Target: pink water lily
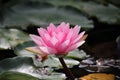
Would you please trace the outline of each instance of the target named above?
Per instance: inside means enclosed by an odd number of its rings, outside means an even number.
[[[85,33],[85,31],[84,31],[80,33],[79,34],[80,30],[80,26],[76,25],[74,28],[70,28],[70,24],[68,23],[64,23],[63,21],[60,25],[56,26],[52,23],[50,23],[48,27],[47,28],[47,29],[42,28],[38,28],[39,37],[38,35],[36,35],[30,34],[31,39],[37,44],[36,49],[40,49],[37,51],[39,51],[46,54],[64,55],[68,54],[68,52],[74,50],[83,44],[86,41],[83,38],[83,37]]]

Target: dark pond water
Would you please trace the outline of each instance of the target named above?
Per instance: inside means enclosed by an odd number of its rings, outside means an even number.
[[[89,58],[88,58],[84,60],[80,61],[80,64],[75,66],[71,68],[70,69],[76,78],[77,78],[93,73],[103,73],[114,74],[115,76],[115,80],[120,80],[120,59],[109,59],[101,58],[96,60],[95,58],[91,57]],[[56,69],[55,71],[59,72],[63,72],[64,74],[64,70],[62,69]],[[69,80],[68,78],[67,80]]]

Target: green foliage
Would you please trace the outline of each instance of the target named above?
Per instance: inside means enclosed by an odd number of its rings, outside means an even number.
[[[13,57],[15,58],[10,58],[0,61],[0,66],[1,64],[0,69],[0,80],[20,80],[18,79],[23,80],[28,80],[26,79],[33,80],[42,80],[40,79],[45,80],[43,79],[48,80],[57,80],[55,79],[59,80],[63,80],[65,79],[65,75],[63,73],[51,72],[53,71],[49,68],[40,67],[36,67],[33,62],[33,59],[29,57]],[[60,79],[57,79],[58,78]]]
[[[21,71],[26,72],[30,72],[28,70],[32,68],[29,68],[33,66],[33,62],[31,58],[27,57],[13,57],[15,58],[11,58],[5,59],[1,61],[0,62],[0,66],[1,64],[0,69],[0,73],[7,71],[12,71],[23,72]],[[20,68],[21,68],[21,69],[20,70]]]
[[[120,1],[118,0],[94,0],[97,2],[107,5],[108,4],[112,4],[120,8]],[[91,0],[91,1],[92,1],[93,0]]]
[[[87,55],[82,49],[81,51],[78,49],[75,50],[70,52],[69,53],[66,57],[66,58],[70,58],[74,59],[81,60],[87,57]]]
[[[50,66],[48,67],[59,68],[57,69],[62,68],[62,66],[59,60],[59,59],[54,56],[49,56],[49,58],[43,62],[44,66]],[[73,65],[78,65],[79,63],[79,61],[71,59],[64,59],[67,66],[70,67],[75,66]]]
[[[49,1],[51,0],[47,0],[47,1],[55,6],[60,7],[64,7],[71,8],[71,7],[75,10],[83,13],[84,14],[88,15],[90,17],[94,17],[98,19],[98,21],[111,24],[119,24],[120,17],[118,16],[120,16],[119,12],[120,14],[120,9],[117,7],[111,4],[105,5],[104,6],[104,1],[105,0],[101,0],[101,3],[103,3],[103,4],[96,3],[97,2],[99,2],[99,0],[95,0],[97,1],[95,2],[91,0],[92,1],[81,1],[83,0],[76,1],[78,0],[74,1],[69,1],[71,0],[65,1],[55,0]]]
[[[34,55],[36,55],[31,52],[26,50],[26,48],[35,46],[35,43],[32,41],[27,41],[29,42],[25,42],[22,44],[17,45],[14,49],[14,53],[19,56],[23,57],[27,56],[25,57],[34,57]]]
[[[53,22],[54,24],[58,24],[64,21],[65,22],[70,22],[71,25],[75,25],[77,24],[82,26],[83,27],[87,28],[91,28],[93,27],[92,22],[93,21],[89,20],[81,13],[79,12],[78,14],[76,11],[67,9],[65,8],[59,8],[52,6],[53,5],[49,3],[49,5],[46,1],[46,3],[41,2],[35,3],[37,2],[32,2],[34,3],[22,4],[16,5],[12,7],[12,12],[9,12],[9,14],[6,14],[4,20],[3,19],[3,24],[0,25],[4,27],[13,26],[20,27],[21,25],[22,29],[26,29],[25,26],[28,27],[26,26],[30,24],[39,25],[46,26],[50,23]]]
[[[120,18],[120,12],[119,8],[109,3],[109,2],[113,2],[113,0],[105,1],[107,0],[98,0],[92,1],[92,0],[87,1],[77,0],[65,0],[67,1],[61,0],[25,0],[27,1],[22,0],[14,1],[15,0],[11,0],[7,2],[4,2],[4,5],[2,0],[1,2],[2,6],[0,9],[1,10],[0,17],[1,17],[0,19],[1,27],[18,27],[24,29],[26,29],[27,26],[31,24],[36,25],[46,26],[51,22],[58,24],[63,21],[66,22],[70,22],[72,26],[73,25],[77,25],[76,24],[80,25],[85,28],[91,29],[93,26],[92,21],[87,19],[90,17],[94,17],[96,18],[101,22],[103,22],[113,24],[119,24]],[[104,3],[108,3],[107,5],[104,5]],[[118,0],[117,3],[119,2]],[[85,16],[86,15],[88,16]]]
[[[94,2],[90,2],[86,3],[83,3],[84,8],[83,6],[84,11],[88,16],[92,17],[96,17],[98,20],[99,21],[104,23],[113,24],[119,24],[120,16],[119,12],[120,14],[120,9],[111,4],[110,4],[106,6],[102,5],[103,4],[98,4]]]
[[[13,48],[18,44],[20,44],[26,41],[29,41],[30,39],[27,33],[24,33],[23,31],[16,29],[0,29],[0,49],[9,49]]]
[[[1,74],[0,75],[0,80],[42,80],[35,77],[22,73],[9,71],[10,72],[5,72]]]

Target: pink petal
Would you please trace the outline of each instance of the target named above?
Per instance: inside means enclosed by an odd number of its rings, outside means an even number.
[[[51,41],[53,41],[50,39],[52,39],[50,35],[49,34],[45,34],[44,38],[43,39],[45,43],[48,47],[53,47],[53,45]]]
[[[48,30],[49,34],[52,34],[50,33],[56,29],[56,27],[53,23],[49,23],[51,24],[47,27],[47,32]]]
[[[58,33],[58,32],[62,32],[66,33],[69,32],[69,23],[65,24],[67,23],[63,22],[59,25],[58,25],[55,32]]]
[[[52,37],[51,42],[53,45],[54,46],[58,43],[58,39],[57,41],[56,37]]]
[[[57,35],[57,33],[56,32],[52,32],[51,34],[52,38],[53,36],[56,37]]]
[[[67,40],[65,41],[61,44],[58,45],[57,48],[56,48],[59,54],[62,53],[63,54],[68,46],[69,46],[70,40]]]
[[[65,51],[67,52],[71,51],[79,47],[80,46],[84,43],[85,43],[85,41],[81,41],[71,46],[69,46],[69,48]]]
[[[80,26],[76,25],[73,29],[74,34],[78,34],[80,30]]]
[[[66,33],[69,32],[69,26],[70,26],[68,22],[64,27],[63,25],[62,31]]]
[[[46,45],[42,39],[41,38],[41,37],[34,35],[31,34],[29,35],[31,38],[36,44],[40,46],[45,45]]]
[[[63,27],[66,25],[65,22],[62,22],[61,24],[57,26],[56,30],[56,34],[58,32],[61,32]]]
[[[45,33],[49,33],[44,29],[42,28],[38,28],[38,32],[41,37],[43,38]]]
[[[44,40],[50,40],[51,38],[51,36],[50,35],[45,33],[44,36]]]
[[[53,30],[57,29],[56,28],[56,27],[53,23],[49,23],[51,24],[47,27],[49,27]]]
[[[64,27],[66,24],[67,23],[63,22],[57,27]]]
[[[65,39],[66,34],[62,33],[64,32],[59,32],[57,36],[56,37],[60,43],[61,42]]]
[[[43,53],[39,48],[40,47],[27,47],[26,50],[27,50],[34,53],[41,54],[42,55],[47,53]]]
[[[66,39],[72,40],[71,39],[73,36],[73,30],[71,28],[69,32],[67,35]]]
[[[51,38],[51,37],[46,30],[42,28],[38,28],[39,33],[41,37],[45,44],[49,43],[48,42]]]
[[[40,46],[40,50],[44,52],[45,53],[50,54],[54,54],[58,52],[53,48],[49,47],[43,47],[45,46],[41,47]]]
[[[79,41],[80,41],[80,40],[83,36],[85,32],[84,30],[83,32],[81,32],[73,42],[73,44]]]
[[[70,40],[67,40],[63,42],[61,46],[62,49],[63,47],[63,49],[67,47],[68,47],[68,46],[70,42]]]
[[[47,47],[39,47],[41,51],[45,53],[50,54]]]

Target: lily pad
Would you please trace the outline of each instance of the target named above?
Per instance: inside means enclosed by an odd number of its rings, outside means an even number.
[[[47,66],[57,68],[62,68],[62,66],[58,58],[54,56],[48,56],[50,57],[46,60],[45,60],[43,64],[45,65],[43,66]],[[72,67],[72,66],[80,64],[79,63],[79,61],[71,59],[64,59],[65,62],[68,67]]]
[[[5,73],[0,74],[0,80],[41,80],[43,79],[39,79],[35,77],[22,73],[9,71],[7,72],[3,72]]]
[[[24,78],[27,79],[31,77],[31,78],[30,80],[38,79],[47,80],[56,80],[56,78],[60,78],[57,80],[64,80],[65,78],[65,74],[62,73],[52,72],[52,68],[51,70],[48,66],[48,68],[40,67],[36,67],[33,62],[32,58],[28,57],[13,57],[15,58],[11,58],[5,59],[1,61],[0,62],[0,66],[1,64],[0,69],[0,79],[3,80],[1,79],[10,80],[14,80],[12,79],[16,80],[20,80],[17,78],[21,77],[20,79]],[[5,76],[10,76],[6,78],[5,77]]]
[[[118,7],[119,5],[118,6],[119,2],[120,1],[114,0],[109,0],[108,2],[114,3],[112,4],[109,3],[107,4],[109,5],[103,5],[105,4],[96,3],[99,2],[103,3],[106,1],[104,0],[88,1],[79,0],[78,2],[78,0],[74,1],[70,0],[66,1],[62,0],[46,0],[46,2],[50,3],[57,7],[67,7],[68,9],[72,9],[73,7],[73,9],[83,13],[84,14],[89,16],[87,17],[93,17],[97,18],[100,22],[105,22],[109,24],[119,24],[120,19],[119,15],[120,17],[120,9],[117,7],[113,5],[114,4],[116,4]]]
[[[22,28],[25,29],[26,29],[27,26],[26,25],[32,24],[37,25],[47,26],[49,23],[53,22],[55,24],[59,24],[64,21],[64,22],[68,22],[72,25],[78,25],[76,24],[80,25],[85,28],[91,28],[89,29],[93,28],[93,23],[92,21],[87,19],[87,17],[86,17],[81,13],[73,10],[62,8],[58,8],[54,6],[49,6],[53,4],[42,2],[38,2],[36,5],[36,2],[32,2],[32,4],[28,3],[29,4],[21,4],[13,6],[12,9],[13,12],[11,14],[11,12],[9,13],[11,16],[6,15],[4,21],[3,20],[3,25],[4,27],[9,26],[7,27],[12,26],[16,26],[17,28],[17,26]],[[22,27],[20,26],[24,26]],[[25,24],[25,27],[24,25]]]
[[[120,9],[115,6],[111,4],[110,4],[107,6],[100,4],[90,1],[88,2],[84,2],[80,4],[83,5],[83,11],[88,15],[91,17],[95,17],[101,22],[105,22],[109,24],[119,24],[120,18]]]
[[[17,29],[0,29],[0,49],[6,49],[13,48],[18,44],[20,44],[26,41],[29,41],[30,39],[28,36],[28,34],[24,32]]]
[[[69,52],[69,53],[66,57],[66,58],[70,58],[74,59],[81,60],[87,57],[88,55],[82,50],[76,49],[76,50]]]
[[[14,49],[14,53],[19,56],[24,57],[35,57],[33,56],[36,55],[31,52],[26,50],[26,48],[36,46],[36,44],[32,41],[28,41],[26,42],[25,42],[22,44],[17,45]]]
[[[33,62],[31,58],[25,57],[13,57],[15,58],[11,58],[5,59],[1,61],[0,62],[0,66],[1,64],[0,69],[0,73],[7,71],[15,71],[20,72],[18,71],[23,72],[21,71],[26,72],[29,71],[30,67],[31,69],[33,65]],[[20,69],[21,67],[21,70]]]

